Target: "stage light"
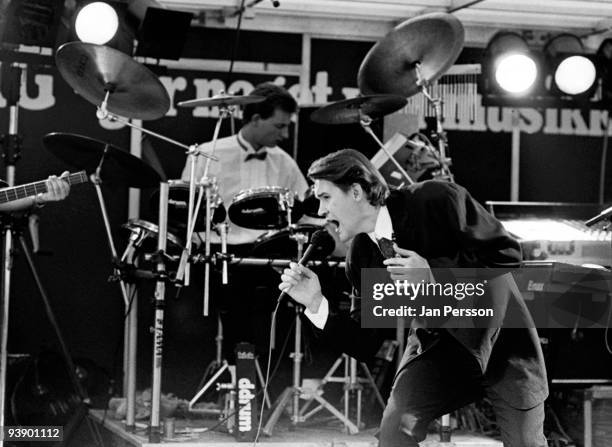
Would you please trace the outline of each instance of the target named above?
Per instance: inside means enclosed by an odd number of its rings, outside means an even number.
[[[506,93],[518,96],[527,93],[535,84],[538,77],[538,66],[526,42],[519,34],[512,32],[498,32],[491,40],[486,48],[483,63],[483,79],[486,91],[496,91],[502,94]]]
[[[117,13],[113,7],[107,3],[101,2],[94,2],[86,5],[78,12],[75,22],[75,30],[78,37],[81,41],[91,43],[102,45],[108,43],[116,34],[119,27],[119,19]]]
[[[501,88],[509,92],[518,94],[524,92],[533,86],[537,76],[537,67],[533,59],[523,54],[511,54],[500,59],[495,71],[495,79]]]
[[[577,95],[588,95],[594,86],[597,76],[597,71],[595,65],[592,60],[585,56],[584,46],[577,36],[570,34],[564,33],[553,38],[545,45],[543,51],[548,68],[548,75],[551,76],[550,83],[550,89],[551,93],[556,94],[576,96]]]

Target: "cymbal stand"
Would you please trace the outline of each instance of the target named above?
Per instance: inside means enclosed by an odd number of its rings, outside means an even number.
[[[415,69],[417,80],[417,85],[421,87],[421,91],[434,108],[436,119],[436,131],[438,142],[438,154],[440,166],[440,169],[438,173],[435,177],[441,179],[447,180],[454,183],[454,178],[452,173],[450,170],[451,159],[446,156],[446,150],[448,146],[448,142],[446,133],[443,129],[442,122],[442,97],[433,98],[429,92],[428,87],[428,83],[422,78],[420,70],[420,64],[417,63]]]
[[[217,158],[212,155],[207,154],[198,150],[198,145],[193,145],[189,146],[155,132],[134,124],[129,120],[118,116],[108,111],[107,106],[109,98],[115,86],[109,84],[106,88],[105,98],[97,109],[96,115],[99,120],[106,119],[112,122],[118,122],[157,138],[170,143],[186,150],[188,155],[193,156],[195,162],[195,154],[209,159],[218,160]],[[177,279],[181,280],[182,278],[178,278],[178,271],[177,273]],[[190,199],[192,194],[190,189]],[[189,204],[192,205],[193,201]],[[191,239],[187,239],[188,242]]]
[[[155,311],[153,336],[153,367],[152,380],[150,429],[149,436],[149,442],[158,444],[161,440],[160,417],[163,343],[165,296],[165,286],[168,279],[165,264],[167,237],[168,202],[169,190],[169,186],[167,182],[160,182],[159,209],[159,224],[157,252],[157,264],[156,268],[157,278],[154,296]]]
[[[299,405],[299,401],[300,397],[303,393],[301,386],[301,363],[303,355],[301,349],[301,319],[300,315],[303,311],[301,306],[295,304],[295,323],[294,346],[294,352],[290,355],[293,359],[293,381],[291,387],[287,387],[279,397],[271,414],[262,431],[268,436],[271,436],[275,425],[282,413],[285,407],[292,402],[292,415],[291,420],[293,427],[304,420],[301,415]],[[354,434],[358,433],[358,427],[335,408],[326,400],[315,393],[307,396],[317,401],[322,406],[330,411],[333,415],[344,423],[349,433]],[[301,232],[296,232],[290,237],[297,241],[297,260],[302,257],[304,246],[308,240],[308,235]]]
[[[390,161],[394,164],[399,171],[406,179],[410,185],[414,184],[414,181],[406,171],[389,151],[387,148],[371,129],[371,125],[372,121],[371,117],[365,114],[360,111],[360,123],[362,127],[375,141],[379,146],[385,153]]]
[[[129,284],[130,302],[126,310],[127,313],[125,322],[124,337],[124,372],[123,391],[126,401],[126,426],[129,431],[135,431],[136,395],[137,346],[137,330],[138,326],[137,322],[138,302],[136,294],[136,284]],[[140,229],[136,229],[131,232],[128,244],[121,258],[121,264],[125,263],[128,265],[135,266],[134,256],[136,251],[141,245],[147,236],[147,231]]]
[[[210,188],[214,183],[215,191],[215,198],[217,194],[216,183],[209,179],[208,175],[210,167],[210,162],[215,152],[221,125],[224,119],[232,115],[233,110],[227,106],[221,105],[219,117],[214,130],[212,144],[211,157],[207,157],[204,173],[200,181],[206,189],[206,210],[205,233],[205,253],[207,260],[205,268],[203,308],[203,315],[208,317],[209,303],[210,277],[210,264],[209,260],[210,252],[210,241],[211,229],[210,225],[212,217],[210,210],[212,197]],[[189,258],[191,254],[191,242],[203,194],[203,188],[200,184],[198,201],[194,208],[196,178],[195,177],[195,171],[197,160],[197,156],[202,154],[196,149],[188,153],[190,168],[188,215],[186,242],[177,273],[177,279],[181,280],[181,272],[187,268]]]

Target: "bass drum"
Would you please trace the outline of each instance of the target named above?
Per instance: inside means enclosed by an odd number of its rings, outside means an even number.
[[[310,224],[298,224],[292,229],[288,229],[269,231],[258,238],[255,242],[253,249],[252,256],[258,258],[283,259],[295,259],[297,256],[298,246],[297,241],[291,236],[301,232],[307,236],[307,242],[304,247],[305,250],[314,232],[323,228],[319,226]],[[324,259],[331,255],[334,250],[334,246],[331,236],[329,244],[324,244],[314,254],[313,259]]]

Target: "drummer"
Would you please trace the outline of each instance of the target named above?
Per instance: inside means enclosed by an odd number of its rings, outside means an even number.
[[[235,195],[242,190],[267,186],[281,187],[297,193],[299,197],[303,197],[309,187],[297,164],[288,153],[278,146],[280,142],[288,138],[291,119],[297,108],[296,100],[282,87],[269,83],[264,83],[257,86],[250,94],[265,97],[265,101],[245,105],[243,112],[243,126],[237,134],[217,140],[214,154],[219,160],[210,164],[210,175],[217,179],[223,202],[227,206]],[[235,248],[247,244],[246,251],[263,231],[248,229],[231,224],[227,242]],[[206,161],[203,157],[198,157],[196,168],[196,180],[200,180],[204,173]],[[188,181],[190,173],[189,157],[181,178]],[[208,153],[212,153],[212,141],[199,147],[202,151]]]
[[[233,197],[242,190],[270,186],[280,187],[297,193],[300,198],[305,195],[308,185],[296,162],[279,146],[280,142],[288,138],[291,119],[297,108],[297,103],[285,89],[271,83],[257,85],[251,94],[266,98],[261,102],[244,105],[243,124],[238,134],[218,139],[214,154],[219,160],[210,164],[210,175],[217,179],[221,196],[226,205],[231,203]],[[266,351],[270,311],[277,294],[275,286],[278,281],[277,273],[268,268],[255,268],[247,266],[232,266],[230,270],[229,287],[220,289],[219,281],[213,281],[211,293],[214,308],[228,311],[222,313],[225,332],[224,337],[224,350],[227,357],[231,357],[236,342],[245,341],[254,343],[260,353]],[[230,223],[228,238],[228,251],[238,256],[248,256],[256,240],[264,231],[244,228]],[[200,180],[204,173],[206,163],[204,157],[198,157],[196,168],[196,181]],[[189,180],[190,165],[189,158],[181,176],[183,180]],[[203,145],[199,149],[212,153],[212,142]],[[210,242],[219,243],[219,237],[214,233]],[[201,241],[205,236],[200,233]]]

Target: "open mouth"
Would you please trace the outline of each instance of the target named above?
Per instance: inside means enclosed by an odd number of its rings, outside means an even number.
[[[338,232],[339,228],[339,221],[332,219],[328,219],[327,222],[333,224],[335,228],[334,227],[334,231]]]

